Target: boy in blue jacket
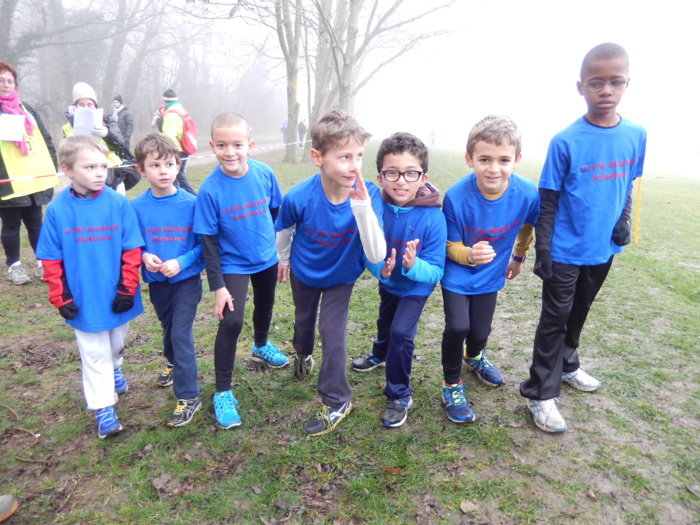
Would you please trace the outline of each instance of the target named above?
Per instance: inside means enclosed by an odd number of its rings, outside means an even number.
[[[532,241],[533,228],[539,215],[539,200],[534,183],[512,172],[521,158],[521,136],[515,124],[509,117],[490,115],[475,124],[469,135],[465,158],[473,173],[459,179],[445,194],[443,210],[447,221],[447,257],[444,274],[441,282],[445,320],[441,349],[444,381],[442,395],[448,419],[456,423],[474,422],[475,416],[468,403],[460,376],[462,363],[486,386],[499,387],[504,381],[502,374],[486,357],[486,346],[490,333],[498,292],[505,284],[506,279],[513,279],[520,273],[526,252]]]
[[[279,258],[278,282],[285,282],[289,276],[296,314],[292,344],[297,353],[294,359],[294,374],[298,379],[307,376],[312,371],[317,319],[323,358],[318,377],[317,389],[322,401],[321,411],[304,425],[306,435],[318,436],[331,432],[352,410],[352,391],[347,381],[346,344],[346,329],[350,297],[355,282],[364,270],[363,255],[372,263],[381,262],[387,252],[381,224],[383,209],[378,187],[363,180],[361,170],[364,145],[370,136],[356,120],[342,110],[333,110],[319,119],[311,129],[312,146],[311,159],[320,172],[292,187],[285,196],[275,225]]]
[[[376,162],[383,203],[384,230],[388,254],[386,261],[373,264],[365,259],[366,268],[380,280],[379,285],[380,304],[377,322],[377,334],[372,350],[352,361],[352,369],[358,372],[365,372],[386,365],[386,385],[383,391],[388,400],[380,418],[384,427],[395,428],[402,426],[413,403],[409,383],[417,324],[427,299],[442,277],[445,263],[445,247],[447,235],[445,218],[440,209],[439,192],[428,183],[428,150],[422,141],[409,133],[396,133],[383,141],[379,149]]]
[[[80,357],[84,393],[88,409],[96,412],[99,437],[103,439],[123,430],[114,407],[118,394],[126,393],[128,384],[121,370],[128,323],[143,311],[139,287],[138,271],[143,243],[133,208],[127,198],[106,186],[108,159],[107,146],[91,137],[76,135],[62,140],[58,152],[62,170],[71,181],[71,187],[61,192],[48,207],[37,247],[37,258],[42,260],[45,281],[49,288],[49,300],[75,332]]]
[[[204,267],[199,236],[193,232],[193,221],[196,196],[174,185],[181,161],[178,150],[169,139],[159,134],[150,134],[139,141],[135,148],[137,169],[149,182],[151,188],[132,201],[145,243],[142,255],[142,273],[144,282],[149,283],[150,298],[163,329],[163,354],[168,363],[177,400],[176,408],[166,424],[172,427],[180,427],[190,422],[201,406],[196,359],[192,329],[202,290],[200,274]]]

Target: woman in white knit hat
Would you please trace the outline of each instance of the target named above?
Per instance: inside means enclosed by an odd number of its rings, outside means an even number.
[[[108,165],[109,169],[107,183],[110,187],[123,194],[141,179],[133,166],[135,162],[133,156],[128,149],[117,123],[111,115],[103,115],[103,122],[90,130],[91,136],[97,140],[102,141],[109,150]],[[94,89],[88,84],[84,82],[79,82],[74,85],[72,92],[73,104],[66,109],[65,114],[68,121],[62,128],[64,136],[70,136],[74,133],[73,126],[76,109],[81,108],[92,110],[99,108]]]

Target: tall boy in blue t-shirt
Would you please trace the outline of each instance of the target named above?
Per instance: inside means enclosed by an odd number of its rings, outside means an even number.
[[[235,113],[223,113],[215,118],[212,124],[210,145],[219,163],[201,185],[195,208],[194,231],[202,236],[202,247],[210,290],[214,292],[215,307],[214,312],[219,324],[214,346],[214,359],[216,382],[214,405],[217,422],[223,429],[239,426],[238,402],[230,391],[238,338],[243,326],[245,306],[249,280],[252,285],[254,309],[253,314],[254,341],[252,345],[252,356],[254,360],[266,363],[275,369],[288,366],[288,358],[268,338],[275,298],[278,264],[273,223],[282,199],[279,186],[271,168],[263,163],[247,158],[254,145],[249,124],[245,118]]]
[[[370,136],[355,119],[340,110],[334,110],[320,118],[311,129],[311,159],[321,172],[292,187],[285,196],[275,225],[280,263],[277,281],[284,282],[290,277],[295,313],[293,344],[295,350],[294,375],[300,379],[312,371],[317,315],[322,348],[322,365],[318,376],[317,389],[323,403],[319,413],[305,424],[304,431],[307,435],[317,436],[332,431],[352,409],[352,392],[346,377],[346,329],[350,296],[355,282],[364,269],[363,254],[372,264],[382,261],[386,254],[386,244],[381,226],[382,203],[377,186],[362,180],[361,169],[364,144]]]
[[[496,388],[503,383],[503,374],[486,358],[486,345],[490,334],[498,293],[508,280],[518,275],[532,239],[533,226],[538,219],[539,201],[534,184],[512,172],[521,158],[521,137],[516,125],[510,118],[491,114],[475,124],[469,135],[465,159],[474,172],[460,179],[446,191],[443,207],[448,229],[447,254],[444,275],[441,281],[445,321],[441,347],[443,372],[442,399],[449,419],[456,423],[474,422],[475,416],[468,403],[460,376],[462,363],[486,385]]]
[[[48,207],[37,249],[37,257],[42,260],[45,281],[49,287],[49,300],[75,331],[80,356],[84,394],[88,409],[96,411],[99,438],[105,438],[123,430],[114,410],[116,395],[127,391],[128,386],[121,369],[128,322],[143,311],[137,274],[141,261],[142,240],[133,208],[126,198],[105,185],[107,176],[107,147],[87,136],[71,136],[61,142],[58,152],[62,170],[71,181],[71,187],[58,195]]]
[[[166,424],[173,427],[183,426],[190,422],[201,407],[196,358],[192,329],[197,309],[202,293],[200,273],[204,268],[200,240],[193,230],[193,221],[196,196],[174,185],[179,169],[180,160],[179,151],[169,139],[159,134],[150,134],[139,141],[134,149],[138,172],[148,180],[150,188],[132,201],[145,243],[142,255],[142,273],[144,282],[149,283],[149,295],[163,330],[163,354],[167,361],[172,374],[173,388],[177,401],[176,408]]]
[[[592,392],[600,388],[600,382],[581,368],[577,352],[581,332],[590,308],[608,273],[614,257],[630,239],[631,192],[634,179],[642,175],[646,144],[646,133],[643,128],[622,118],[616,111],[628,84],[629,58],[623,47],[613,43],[603,43],[591,49],[584,58],[577,87],[587,106],[586,114],[555,135],[550,144],[539,182],[541,205],[540,219],[537,225],[535,246],[537,256],[534,271],[543,281],[541,314],[535,337],[530,377],[520,385],[520,391],[533,415],[536,426],[546,432],[564,432],[567,426],[556,405],[562,381],[581,391]]]
[[[385,409],[380,416],[384,427],[395,428],[402,426],[413,403],[409,383],[417,324],[427,299],[442,276],[445,262],[446,225],[444,215],[440,209],[439,192],[427,182],[428,150],[422,141],[411,134],[399,132],[384,140],[377,154],[378,181],[382,189],[384,230],[388,253],[387,261],[374,264],[366,262],[367,269],[379,279],[380,306],[377,322],[377,335],[371,351],[352,362],[352,370],[365,372],[382,365],[386,365],[386,384],[384,391],[387,400]]]

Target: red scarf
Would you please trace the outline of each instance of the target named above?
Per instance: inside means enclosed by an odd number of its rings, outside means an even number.
[[[25,115],[25,130],[27,135],[33,135],[34,125],[27,111],[21,106],[18,94],[15,89],[10,95],[6,97],[0,96],[0,104],[4,113],[19,115]],[[13,142],[19,148],[22,155],[27,157],[27,145],[24,137],[21,141]]]

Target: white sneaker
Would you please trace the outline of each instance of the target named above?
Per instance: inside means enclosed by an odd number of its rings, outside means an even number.
[[[534,421],[537,427],[546,432],[553,433],[558,433],[566,431],[566,424],[558,410],[557,405],[558,399],[555,398],[547,400],[534,400],[528,399],[527,404],[528,408],[533,415]]]
[[[598,380],[586,372],[583,368],[579,367],[576,371],[569,373],[564,373],[562,376],[562,381],[567,384],[578,390],[586,392],[593,392],[600,388],[601,384]]]
[[[8,271],[8,278],[12,283],[16,285],[20,285],[25,284],[31,282],[31,278],[27,275],[21,262],[17,262],[10,267]]]

